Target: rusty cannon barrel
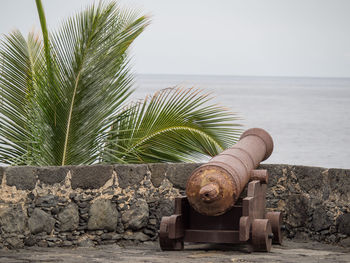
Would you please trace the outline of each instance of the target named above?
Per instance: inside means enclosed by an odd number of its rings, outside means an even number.
[[[271,136],[265,130],[258,128],[253,128],[244,132],[241,136],[239,141],[233,146],[214,157],[207,163],[194,170],[187,182],[186,193],[189,203],[195,210],[201,214],[211,216],[216,216],[221,215],[232,208],[235,203],[252,176],[256,178],[265,177],[258,170],[254,170],[262,161],[267,159],[271,154],[273,150],[273,141]]]

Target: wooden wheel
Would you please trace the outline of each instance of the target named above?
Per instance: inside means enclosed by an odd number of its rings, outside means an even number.
[[[266,219],[268,219],[270,221],[272,230],[274,236],[272,241],[274,244],[278,244],[281,245],[282,243],[282,235],[281,231],[282,223],[282,213],[280,212],[269,212],[267,213],[266,214]]]
[[[272,233],[270,221],[267,219],[254,219],[252,225],[252,243],[254,251],[258,251],[269,252],[271,249],[273,235]]]
[[[174,239],[170,239],[169,236],[169,231],[170,217],[163,217],[160,224],[159,238],[159,242],[161,250],[182,250],[184,246],[183,242],[182,240]]]

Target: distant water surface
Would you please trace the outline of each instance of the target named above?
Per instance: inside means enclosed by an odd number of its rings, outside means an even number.
[[[333,168],[350,168],[350,78],[337,79],[329,78],[266,77],[203,76],[179,75],[138,75],[136,79],[136,91],[132,98],[137,99],[144,98],[146,94],[152,94],[158,90],[173,86],[196,87],[212,93],[215,97],[214,101],[231,109],[242,118],[243,129],[254,127],[260,127],[265,129],[272,135],[275,145],[273,155],[265,162],[272,163],[281,163],[305,165]]]

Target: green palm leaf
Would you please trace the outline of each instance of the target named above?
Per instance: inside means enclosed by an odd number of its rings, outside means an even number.
[[[45,17],[40,0],[36,0],[43,33],[44,47],[39,40],[34,40],[33,36],[27,41],[17,32],[11,35],[2,45],[1,54],[2,69],[0,82],[2,103],[1,108],[0,139],[4,144],[0,151],[2,162],[16,164],[18,159],[27,164],[48,165],[88,164],[98,161],[103,144],[105,132],[119,115],[119,110],[132,91],[132,85],[133,79],[129,69],[128,48],[139,34],[145,29],[150,21],[144,16],[139,16],[134,12],[126,10],[121,11],[115,3],[93,5],[77,15],[67,20],[60,30],[50,35],[47,33]],[[39,64],[37,71],[35,63]]]
[[[1,67],[0,76],[0,138],[2,147],[0,147],[0,163],[8,163],[25,164],[30,163],[28,160],[33,153],[33,144],[35,139],[32,134],[33,120],[33,111],[32,113],[35,86],[37,73],[41,71],[43,64],[41,53],[43,48],[40,39],[34,33],[30,33],[26,41],[19,31],[15,31],[2,41],[0,51],[0,63]]]
[[[132,77],[129,73],[127,51],[130,45],[149,23],[146,17],[137,18],[134,13],[125,11],[122,14],[114,3],[108,4],[100,3],[97,7],[91,6],[83,12],[67,21],[59,31],[51,35],[50,51],[53,65],[52,69],[47,68],[46,76],[42,78],[41,89],[38,93],[37,101],[40,106],[41,126],[48,127],[48,131],[41,132],[39,136],[41,148],[40,152],[46,152],[43,162],[57,165],[78,164],[87,164],[95,162],[98,157],[104,132],[111,124],[113,117],[131,92]],[[54,78],[52,80],[49,70],[53,71]]]
[[[113,124],[105,149],[104,156],[104,162],[125,162],[129,163],[160,162],[200,161],[206,157],[215,155],[235,142],[240,132],[239,125],[232,123],[237,119],[234,114],[223,108],[216,105],[208,104],[210,97],[197,89],[193,89],[171,88],[160,91],[150,98],[147,98],[143,101],[130,106],[127,117],[123,118]]]

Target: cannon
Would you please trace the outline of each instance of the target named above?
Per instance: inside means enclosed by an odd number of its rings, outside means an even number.
[[[266,191],[268,180],[268,170],[256,170],[260,163],[268,158],[273,150],[273,141],[271,137],[265,130],[258,128],[253,128],[244,132],[236,144],[213,158],[207,163],[195,169],[189,177],[186,187],[186,196],[175,198],[175,210],[174,215],[163,217],[160,224],[159,237],[160,246],[162,250],[184,250],[184,242],[246,244],[250,251],[270,251],[272,243],[282,244],[281,230],[282,226],[282,214],[278,212],[266,212]]]

